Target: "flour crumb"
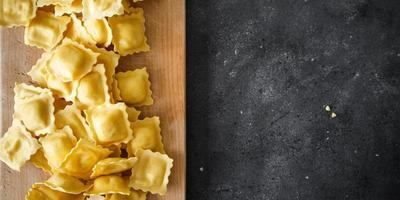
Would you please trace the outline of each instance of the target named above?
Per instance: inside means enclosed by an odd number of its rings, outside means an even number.
[[[201,166],[199,169],[200,172],[203,172],[204,170],[203,166],[202,168]]]
[[[331,118],[336,118],[337,116],[337,114],[333,112],[331,114]]]
[[[330,106],[328,105],[325,106],[325,111],[330,112],[331,110]]]
[[[310,176],[305,176],[305,180],[306,178],[308,181],[309,177]]]

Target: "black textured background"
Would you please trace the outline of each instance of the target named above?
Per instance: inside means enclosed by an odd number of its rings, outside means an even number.
[[[187,0],[187,151],[188,155],[187,200],[219,199],[322,200],[362,199],[381,200],[400,200],[400,0]],[[329,104],[338,117],[332,119],[322,106]]]

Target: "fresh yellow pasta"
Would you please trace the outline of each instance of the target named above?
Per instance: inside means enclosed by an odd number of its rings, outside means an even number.
[[[139,149],[146,149],[151,150],[155,152],[165,153],[164,148],[164,144],[163,146],[162,140],[159,117],[154,117],[150,118],[146,118],[143,120],[139,120],[132,123],[131,126],[133,131],[133,135],[134,139],[129,142],[127,146],[127,151],[130,156],[134,156]]]
[[[149,51],[151,49],[147,43],[147,39],[145,35],[145,22],[143,14],[143,8],[135,8],[131,14],[127,14],[120,16],[116,16],[109,18],[109,23],[112,31],[113,37],[112,42],[114,46],[114,51],[118,52],[120,55],[124,56],[136,53]]]
[[[92,107],[85,111],[86,117],[92,132],[94,138],[97,143],[106,146],[114,144],[128,143],[132,138],[132,131],[130,127],[130,123],[128,119],[128,115],[126,111],[126,105],[123,103],[118,103],[116,104],[107,104],[99,106]]]
[[[76,97],[76,103],[80,108],[85,109],[94,106],[102,105],[110,102],[110,96],[108,91],[107,80],[105,73],[105,69],[103,64],[99,64],[94,67],[93,71],[88,74],[81,79],[77,88]]]
[[[113,158],[116,157],[121,157],[121,152],[122,154],[121,147],[123,145],[119,144],[121,145],[116,145],[106,146],[108,147],[105,147],[111,151],[113,152],[108,156]]]
[[[131,169],[136,162],[137,158],[132,157],[130,158],[107,158],[100,161],[96,164],[92,170],[92,175],[91,173],[90,178],[93,178],[104,175],[108,175],[122,172]]]
[[[107,157],[107,156],[113,152],[105,148],[98,146],[93,143],[89,141],[84,139],[80,139],[76,145],[69,153],[61,165],[60,172],[75,177],[84,179],[88,179],[91,173],[91,170],[98,161],[103,159]]]
[[[79,195],[69,194],[62,192],[54,190],[48,187],[43,183],[35,183],[29,191],[25,198],[25,200],[84,200],[84,196],[80,194]]]
[[[35,18],[30,22],[28,27],[25,30],[24,40],[26,45],[37,46],[35,47],[41,48],[47,51],[52,49],[62,40],[64,31],[67,29],[67,25],[70,21],[70,18],[66,16],[62,16],[58,17],[51,13],[50,12],[38,11]]]
[[[91,50],[86,48],[82,45],[67,38],[63,40],[62,44],[57,47],[54,51],[51,58],[48,62],[48,71],[56,76],[60,80],[64,82],[69,82],[81,79],[85,75],[92,71],[94,65],[97,61],[97,58],[99,54],[95,53]]]
[[[53,173],[51,168],[45,156],[44,155],[43,148],[39,148],[35,154],[31,156],[30,161],[36,167],[43,170],[44,171],[50,174],[52,174]]]
[[[22,122],[28,130],[33,132],[37,136],[45,134],[50,132],[54,130],[54,98],[50,90],[42,88],[32,86],[22,83],[16,83],[14,90],[15,94],[14,101],[15,99],[14,110],[15,110],[14,117],[15,118],[22,121]]]
[[[74,136],[79,139],[84,138],[82,139],[92,140],[89,127],[82,115],[80,110],[77,108],[75,104],[72,105],[70,105],[66,106],[63,110],[58,111],[55,115],[55,124],[57,128],[61,128],[65,126],[69,126],[73,131]]]
[[[107,20],[104,18],[100,19],[88,19],[83,22],[83,24],[89,34],[94,40],[97,44],[102,46],[107,47],[111,44],[112,38],[112,32]]]
[[[55,5],[54,7],[54,11],[56,16],[61,16],[65,14],[81,13],[82,11],[82,0],[72,0],[74,1],[70,4],[72,5],[63,6],[65,5]]]
[[[79,43],[83,44],[87,46],[94,45],[97,43],[87,31],[85,27],[83,26],[82,22],[75,14],[71,14],[71,17],[72,21],[69,25],[66,33],[66,37],[71,39]]]
[[[87,196],[86,200],[106,200],[105,197],[106,196],[98,195],[90,195],[88,196]]]
[[[130,191],[128,184],[129,180],[128,180],[121,176],[117,175],[108,175],[106,176],[101,176],[95,179],[94,182],[93,187],[88,191],[83,194],[88,195],[96,195],[113,194],[117,193],[118,194],[129,195]]]
[[[0,13],[0,26],[12,27],[13,26],[27,26],[29,23],[31,19],[35,17],[37,8],[36,7],[35,2],[37,1],[31,0],[2,0],[1,2]]]
[[[137,69],[132,71],[121,72],[117,73],[115,77],[116,79],[113,85],[114,98],[117,100],[121,100],[125,102],[134,106],[153,105],[152,92],[150,88],[151,84],[149,80],[149,76],[145,67],[141,69]]]
[[[59,5],[66,6],[71,5],[73,0],[37,0],[36,3],[38,7],[41,7],[51,5]]]
[[[139,149],[136,153],[138,160],[132,169],[132,174],[130,178],[130,186],[136,190],[141,190],[145,192],[150,192],[156,194],[164,195],[167,190],[168,178],[171,172],[171,169],[173,165],[173,160],[165,154],[161,154],[157,152],[153,152],[149,150],[143,150]]]
[[[59,173],[55,173],[57,174],[54,174],[46,181],[44,183],[46,186],[54,190],[70,194],[79,194],[84,192],[90,189],[93,185],[89,183],[88,184],[84,184],[83,182],[76,178],[63,174]]]
[[[105,200],[146,200],[146,197],[147,193],[139,190],[130,190],[130,194],[128,195],[115,194],[107,195]]]
[[[124,8],[122,4],[122,0],[82,0],[83,8],[82,14],[84,20],[93,19],[101,19],[105,17],[110,17],[116,15],[120,15],[124,13]]]
[[[39,143],[31,135],[25,128],[19,120],[14,120],[12,125],[0,140],[0,160],[7,164],[12,170],[20,171],[20,168],[30,159],[31,155],[35,154],[40,147]]]
[[[44,155],[52,169],[52,171],[56,171],[61,165],[67,155],[75,145],[77,140],[73,134],[72,129],[68,126],[67,126],[62,129],[58,130],[39,139],[40,143],[42,144]]]
[[[137,121],[141,112],[141,111],[136,110],[134,107],[127,107],[126,112],[127,110],[128,115],[128,119],[131,123]]]
[[[34,82],[36,82],[39,86],[43,87],[47,87],[47,82],[46,78],[48,73],[47,70],[47,64],[51,57],[51,52],[46,52],[41,55],[41,56],[37,61],[35,65],[34,64],[28,73],[27,73],[31,78]]]

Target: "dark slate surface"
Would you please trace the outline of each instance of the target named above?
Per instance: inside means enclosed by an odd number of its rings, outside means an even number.
[[[187,200],[219,199],[324,200],[360,199],[383,200],[400,200],[400,0],[187,0],[187,158]],[[333,120],[323,108],[327,103],[337,115]]]

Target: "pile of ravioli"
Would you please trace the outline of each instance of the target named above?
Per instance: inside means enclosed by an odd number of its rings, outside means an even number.
[[[25,163],[30,162],[49,174],[49,179],[33,184],[26,196],[26,200],[81,200],[85,199],[98,200],[145,200],[147,193],[165,195],[173,161],[165,152],[162,140],[159,116],[149,117],[139,119],[140,113],[136,108],[153,104],[151,85],[148,72],[145,67],[130,71],[115,73],[120,57],[150,50],[145,33],[145,22],[143,10],[135,5],[135,0],[2,0],[0,10],[0,26],[7,27],[25,26],[24,43],[41,49],[45,51],[28,73],[35,84],[15,83],[14,112],[12,125],[0,140],[0,159],[12,169],[18,171]]]

